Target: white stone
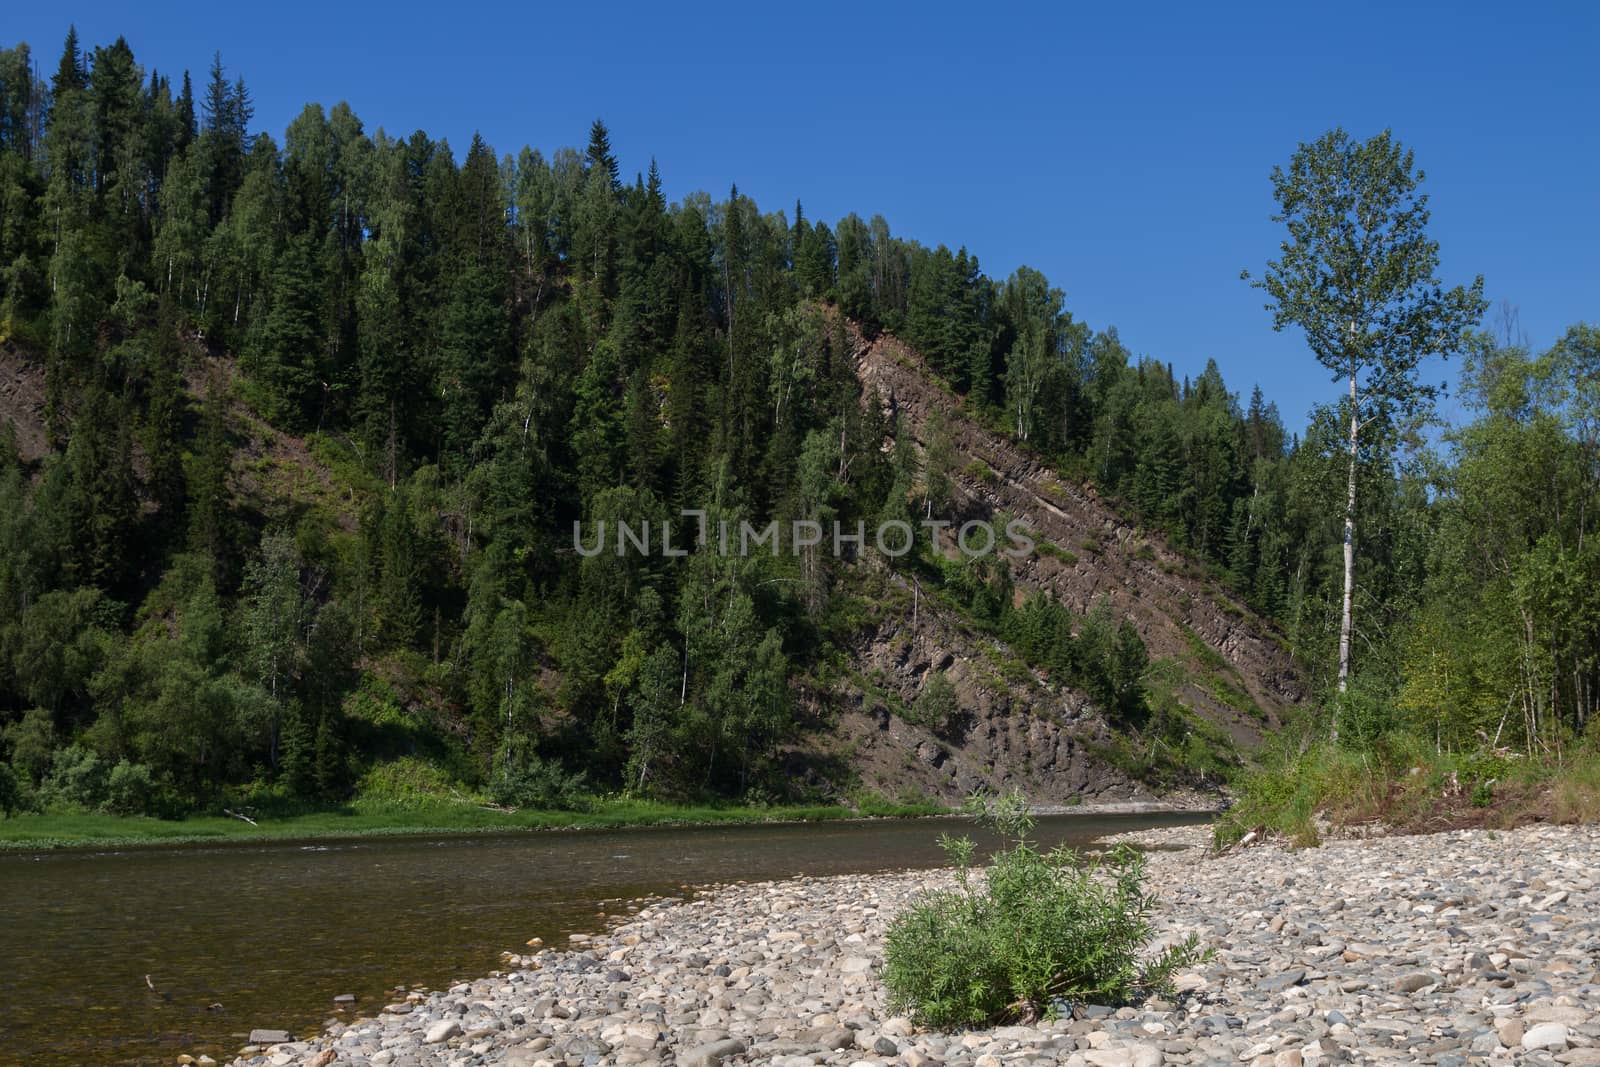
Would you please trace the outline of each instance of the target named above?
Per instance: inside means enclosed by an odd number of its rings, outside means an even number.
[[[462,1030],[459,1022],[453,1019],[439,1021],[430,1026],[424,1038],[424,1043],[433,1044],[444,1042],[450,1038],[461,1034]]]
[[[1551,1022],[1537,1025],[1529,1029],[1524,1033],[1521,1044],[1523,1049],[1528,1050],[1546,1049],[1565,1050],[1568,1045],[1568,1032],[1566,1026],[1560,1023]]]

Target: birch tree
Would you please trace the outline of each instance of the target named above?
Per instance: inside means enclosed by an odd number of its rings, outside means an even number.
[[[1425,412],[1437,391],[1418,376],[1422,361],[1433,354],[1445,358],[1462,350],[1485,307],[1481,275],[1469,286],[1446,290],[1436,277],[1440,246],[1428,233],[1428,197],[1418,191],[1425,177],[1408,151],[1387,130],[1361,143],[1339,128],[1297,148],[1286,167],[1274,167],[1271,178],[1279,211],[1271,217],[1288,228],[1279,259],[1269,261],[1262,277],[1241,276],[1267,293],[1275,330],[1299,326],[1316,360],[1348,389],[1342,413],[1348,427],[1343,542],[1344,569],[1338,667],[1338,691],[1346,691],[1350,670],[1356,534],[1357,475],[1363,433],[1375,423]]]
[[[1006,396],[1014,424],[1013,431],[1018,440],[1028,441],[1038,415],[1038,402],[1049,376],[1060,367],[1059,340],[1063,317],[1064,293],[1051,287],[1043,274],[1022,266],[1009,277],[1000,293],[1001,303],[1015,327],[1015,338],[1006,359]]]

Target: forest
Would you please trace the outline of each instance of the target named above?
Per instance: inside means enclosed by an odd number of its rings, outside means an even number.
[[[1464,420],[1444,426],[1428,404],[1384,405],[1365,425],[1348,488],[1347,407],[1337,380],[1301,430],[1257,390],[1229,389],[1215,361],[1187,369],[1126,349],[1113,326],[1083,323],[1047,278],[1026,266],[995,279],[967,251],[896,236],[883,216],[812,220],[798,203],[764,210],[737,189],[667,201],[658,169],[642,155],[625,169],[602,120],[577,148],[514,150],[367,129],[349,106],[309,104],[278,138],[254,127],[249,87],[216,56],[203,76],[144,70],[125,40],[89,47],[72,34],[48,68],[22,43],[0,52],[0,351],[7,371],[40,376],[42,419],[0,416],[0,810],[82,810],[169,815],[240,805],[457,794],[514,806],[562,807],[599,793],[759,802],[795,794],[776,754],[799,733],[827,729],[830,686],[848,652],[867,570],[904,569],[1039,665],[1065,675],[1131,734],[1144,728],[1139,635],[1111,620],[1011,597],[1005,558],[947,558],[930,546],[890,562],[803,554],[584,557],[572,549],[573,522],[676,517],[682,508],[740,522],[916,519],[949,506],[949,466],[867,405],[848,357],[853,336],[895,335],[920,352],[971,420],[1006,435],[1214,575],[1273,625],[1312,683],[1302,729],[1344,745],[1555,758],[1594,742],[1600,675],[1600,328],[1577,323],[1547,351],[1531,350],[1509,312],[1464,334],[1456,369]],[[1346,490],[1357,500],[1351,676],[1337,672]]]

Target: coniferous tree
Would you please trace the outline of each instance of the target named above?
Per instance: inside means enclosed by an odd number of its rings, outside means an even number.
[[[255,338],[248,366],[263,384],[263,409],[272,421],[296,430],[310,424],[316,407],[323,368],[317,364],[323,345],[317,306],[319,284],[315,272],[311,235],[291,239],[278,258],[267,283],[270,294],[268,308]]]
[[[589,142],[584,156],[587,168],[598,172],[609,181],[612,191],[620,191],[620,168],[619,163],[612,151],[608,129],[603,121],[597,118],[591,125]]]
[[[182,80],[182,88],[175,104],[174,150],[180,154],[185,152],[194,141],[198,133],[196,108],[190,73],[185,69]]]

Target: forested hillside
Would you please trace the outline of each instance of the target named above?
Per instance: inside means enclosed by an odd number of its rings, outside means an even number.
[[[1213,362],[1187,370],[1128,352],[1115,333],[1075,320],[1061,291],[1028,267],[996,280],[970,254],[895,236],[882,216],[822,222],[729,192],[669,201],[643,152],[626,169],[599,120],[581,149],[497,151],[366,129],[348,105],[308,105],[281,138],[254,128],[248,86],[214,59],[207,77],[143,70],[125,41],[84,49],[72,35],[46,78],[25,44],[0,52],[0,798],[5,804],[173,812],[246,800],[469,795],[514,805],[560,805],[588,792],[746,798],[837,796],[863,781],[842,715],[892,718],[947,756],[979,724],[999,737],[1028,715],[1073,731],[1075,793],[1092,757],[1101,780],[1211,781],[1300,698],[1323,693],[1337,632],[1343,485],[1336,405],[1293,434],[1258,389],[1242,403]],[[1463,745],[1481,728],[1531,747],[1581,732],[1599,698],[1600,550],[1594,542],[1600,336],[1580,327],[1545,357],[1484,339],[1464,381],[1482,419],[1454,436],[1456,464],[1422,448],[1416,424],[1387,423],[1371,439],[1409,444],[1396,465],[1375,445],[1362,467],[1360,722],[1399,717]],[[1035,558],[1020,562],[927,545],[900,559],[784,547],[778,554],[585,555],[575,550],[574,521],[665,520],[689,508],[718,521],[859,523],[1023,514],[1041,534]],[[1008,748],[995,742],[974,781],[1002,779]],[[899,630],[927,609],[945,644]]]

